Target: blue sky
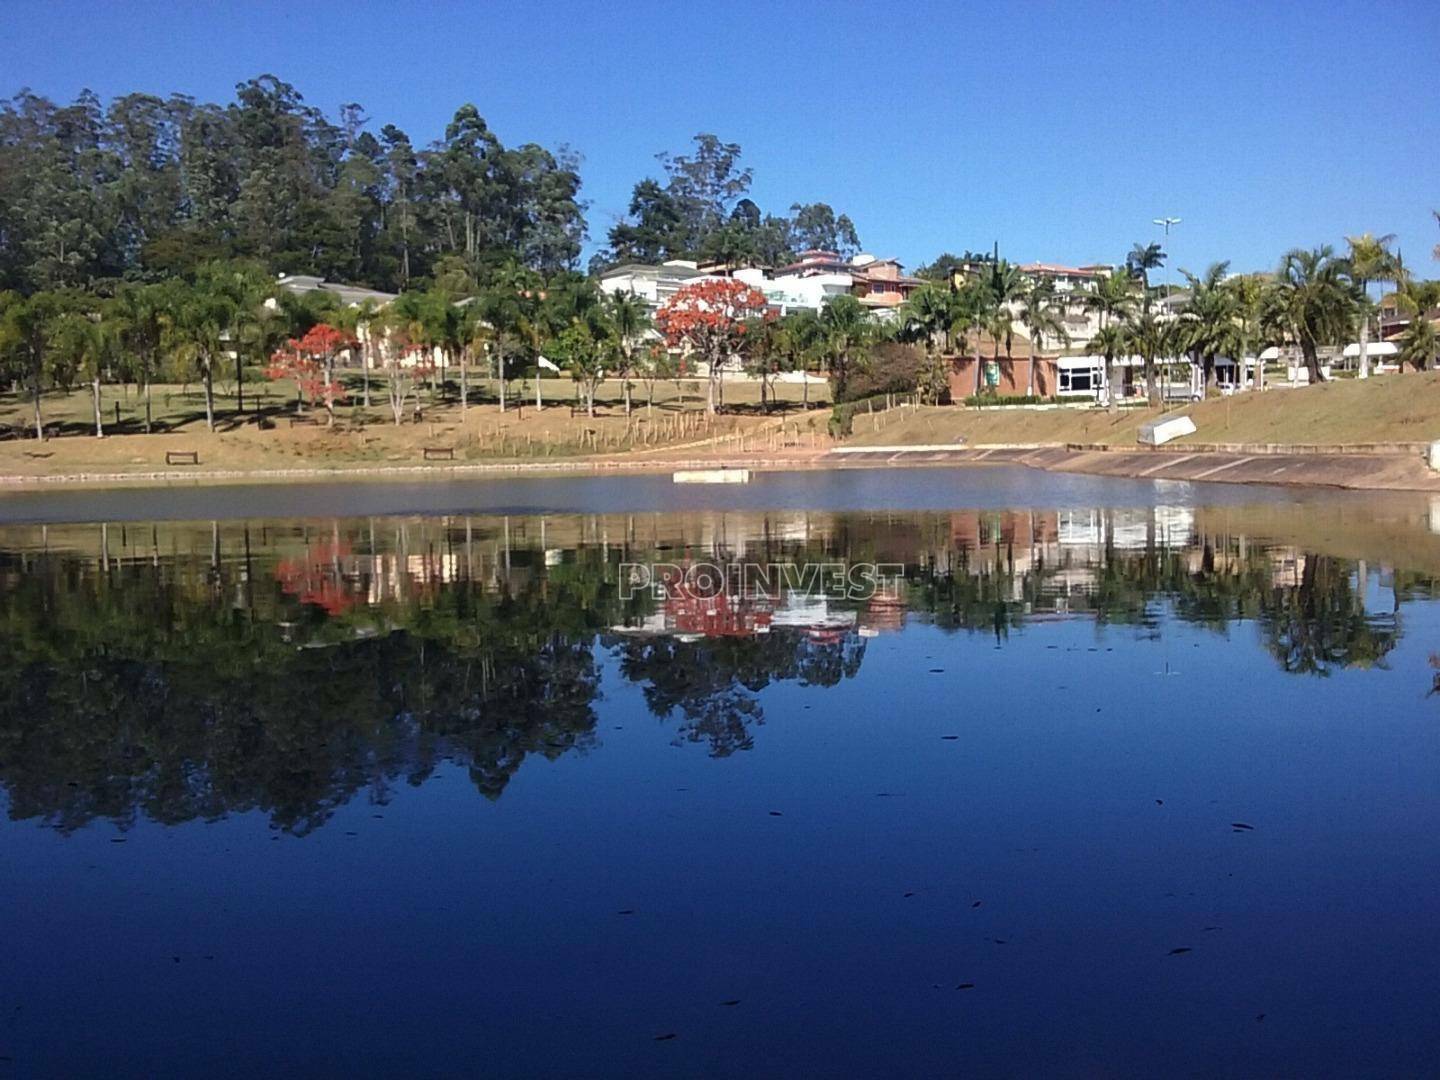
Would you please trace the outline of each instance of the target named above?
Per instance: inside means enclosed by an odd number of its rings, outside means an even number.
[[[941,252],[999,244],[1016,261],[1118,261],[1133,241],[1156,239],[1155,216],[1183,217],[1171,241],[1172,264],[1193,269],[1228,257],[1236,270],[1270,268],[1287,247],[1340,241],[1355,232],[1396,233],[1409,265],[1425,276],[1440,276],[1430,252],[1440,237],[1431,209],[1440,209],[1440,111],[1434,107],[1440,7],[1432,3],[1013,3],[955,4],[540,3],[149,3],[0,0],[0,94],[25,88],[67,101],[85,86],[105,97],[137,90],[229,101],[236,81],[269,71],[327,110],[358,100],[378,123],[395,122],[420,145],[438,136],[457,105],[472,100],[505,142],[568,143],[581,152],[593,247],[626,204],[634,181],[656,171],[655,153],[686,148],[693,133],[707,130],[742,145],[761,207],[780,212],[796,201],[824,201],[853,216],[865,247],[915,265]]]

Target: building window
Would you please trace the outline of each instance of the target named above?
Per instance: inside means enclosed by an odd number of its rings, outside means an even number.
[[[1099,368],[1062,368],[1059,373],[1059,389],[1060,393],[1073,392],[1092,392],[1100,386],[1101,381]]]

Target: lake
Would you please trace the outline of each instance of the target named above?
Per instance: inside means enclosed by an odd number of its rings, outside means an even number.
[[[679,488],[659,477],[18,492],[0,498],[0,1075],[889,1076],[902,1075],[1419,1075],[1440,1056],[1440,842],[1440,510],[1421,497],[1121,481],[998,468],[763,474],[747,487]]]

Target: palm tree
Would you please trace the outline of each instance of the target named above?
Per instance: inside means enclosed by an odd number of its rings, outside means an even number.
[[[1422,315],[1412,319],[1400,338],[1399,358],[1402,363],[1410,363],[1417,371],[1427,369],[1432,366],[1440,352],[1440,334],[1434,322]]]
[[[1027,396],[1034,396],[1034,374],[1040,351],[1047,337],[1061,344],[1068,344],[1069,338],[1056,299],[1053,281],[1042,278],[1033,282],[1025,293],[1024,302],[1019,314],[1019,319],[1028,332],[1031,356],[1027,378]]]
[[[644,301],[632,291],[626,290],[608,294],[604,304],[606,313],[619,345],[617,356],[619,363],[618,375],[622,379],[625,413],[628,417],[632,413],[631,378],[635,365],[635,352],[650,324],[649,310]]]
[[[1429,316],[1430,312],[1440,306],[1440,282],[1404,280],[1398,292],[1397,301],[1402,310],[1412,317],[1399,342],[1401,363],[1410,363],[1417,371],[1430,367],[1437,354],[1437,327]]]
[[[467,317],[466,306],[458,305],[447,291],[434,287],[426,293],[425,317],[429,339],[440,349],[447,364],[454,362],[459,368],[462,417],[468,406],[468,376],[470,345],[472,339],[470,321]]]
[[[1107,412],[1113,416],[1118,414],[1120,377],[1114,362],[1117,357],[1129,351],[1130,341],[1127,325],[1117,322],[1102,327],[1091,340],[1089,348],[1099,353],[1104,358],[1106,369],[1107,401]]]
[[[268,302],[277,296],[277,288],[273,279],[258,265],[244,262],[230,263],[215,262],[205,267],[200,275],[206,287],[227,297],[231,308],[231,324],[225,332],[225,339],[234,356],[237,411],[243,413],[243,395],[244,369],[247,353],[266,352],[265,331],[270,319]],[[330,293],[310,294],[309,304],[333,307],[339,299]]]
[[[236,324],[234,299],[210,278],[203,276],[193,284],[175,295],[176,306],[172,314],[172,328],[175,340],[201,375],[204,388],[207,430],[215,431],[214,378],[216,367],[223,356]]]
[[[1133,312],[1135,304],[1134,277],[1123,270],[1116,270],[1098,280],[1092,290],[1084,294],[1083,303],[1089,309],[1098,313],[1101,330],[1112,323],[1122,322]]]
[[[498,395],[501,411],[505,411],[505,366],[513,350],[523,343],[526,323],[525,298],[509,281],[499,281],[479,296],[479,315],[491,329],[487,351],[494,361],[493,375],[498,378]],[[537,411],[541,406],[540,388],[537,367]]]
[[[1143,361],[1148,400],[1151,407],[1158,407],[1161,403],[1160,392],[1157,374],[1157,359],[1166,353],[1172,344],[1172,332],[1148,310],[1130,318],[1125,325],[1127,350],[1138,354]]]
[[[952,345],[952,335],[957,323],[958,310],[954,291],[948,286],[927,282],[914,291],[899,310],[903,334],[911,340],[923,343],[926,352],[933,352],[938,343],[942,352],[950,352]]]
[[[53,292],[38,292],[25,299],[13,293],[0,293],[0,356],[11,362],[21,381],[28,382],[31,391],[36,439],[44,441],[44,432],[41,399],[43,385],[51,359],[49,354],[57,321],[65,310],[65,303],[60,294]]]
[[[1367,379],[1370,373],[1368,347],[1371,315],[1373,310],[1368,291],[1371,282],[1395,281],[1398,285],[1401,268],[1399,260],[1388,248],[1395,238],[1391,233],[1377,238],[1368,232],[1357,236],[1346,236],[1346,242],[1349,248],[1349,263],[1351,275],[1361,293],[1361,306],[1359,330],[1359,361],[1358,378]]]
[[[832,382],[832,394],[835,401],[843,401],[847,383],[860,350],[871,340],[871,327],[868,314],[857,298],[847,293],[827,299],[820,313],[820,322],[823,328],[826,354]]]
[[[126,359],[129,372],[142,387],[145,404],[145,433],[152,432],[152,383],[156,373],[160,349],[165,335],[167,313],[172,307],[170,286],[161,284],[139,285],[127,284],[121,286],[105,315],[115,325],[121,355]]]
[[[1234,354],[1239,339],[1235,323],[1235,299],[1233,291],[1224,285],[1229,262],[1211,263],[1203,276],[1197,277],[1187,271],[1183,272],[1190,286],[1190,295],[1177,323],[1178,333],[1177,343],[1199,361],[1203,374],[1202,385],[1206,396],[1214,384],[1217,358],[1224,353]]]
[[[1251,273],[1230,278],[1225,284],[1230,293],[1236,333],[1237,371],[1238,385],[1243,385],[1246,359],[1252,347],[1259,339],[1265,292],[1261,279]],[[1254,388],[1261,391],[1264,387],[1263,364],[1257,354],[1254,378]]]
[[[98,312],[75,311],[62,316],[57,322],[54,332],[54,347],[57,354],[72,372],[81,376],[91,385],[92,393],[93,418],[96,438],[104,438],[101,392],[101,380],[116,353],[116,324],[103,321]]]
[[[1150,305],[1150,290],[1149,271],[1160,267],[1165,263],[1166,255],[1158,242],[1145,245],[1135,243],[1126,258],[1126,266],[1132,277],[1140,279],[1142,286],[1142,304],[1144,311],[1148,312]]]
[[[802,408],[808,410],[809,370],[817,361],[822,350],[824,329],[817,314],[809,309],[802,309],[785,316],[780,321],[779,347],[786,351],[788,370],[800,372],[802,382]]]
[[[1277,273],[1275,292],[1279,312],[1293,341],[1300,347],[1312,384],[1325,380],[1318,358],[1318,347],[1337,343],[1348,336],[1361,302],[1359,290],[1349,277],[1347,264],[1337,257],[1329,244],[1311,250],[1295,249],[1287,253]]]
[[[995,297],[989,281],[978,278],[972,278],[967,280],[955,294],[955,316],[953,324],[961,329],[965,339],[973,341],[973,357],[975,368],[975,382],[974,393],[978,396],[981,392],[983,375],[982,336],[992,325],[992,319],[996,309]]]

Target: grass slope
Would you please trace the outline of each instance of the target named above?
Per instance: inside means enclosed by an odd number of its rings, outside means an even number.
[[[1440,372],[1389,374],[1364,381],[1348,380],[1295,389],[1273,389],[1261,394],[1248,393],[1168,410],[1169,415],[1189,415],[1197,425],[1197,433],[1177,443],[1272,443],[1333,445],[1376,442],[1422,442],[1440,439]],[[952,443],[962,438],[969,444],[1006,443],[1090,443],[1134,447],[1139,425],[1162,414],[1148,409],[1126,409],[1113,419],[1104,409],[988,410],[941,406],[857,418],[850,445],[911,445]]]

